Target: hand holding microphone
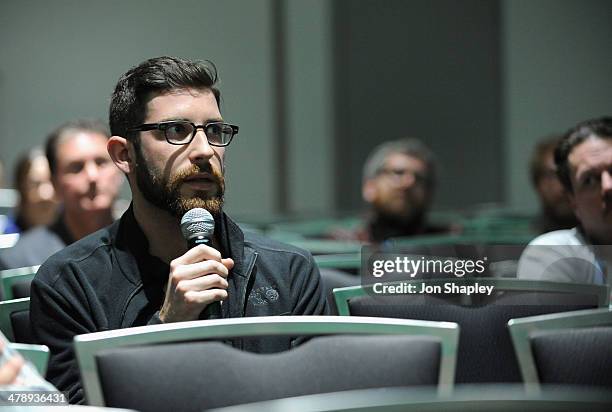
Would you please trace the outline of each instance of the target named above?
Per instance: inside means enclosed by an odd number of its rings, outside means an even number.
[[[223,259],[219,251],[211,246],[214,229],[214,219],[206,209],[196,208],[186,212],[181,221],[181,230],[189,245],[190,249],[183,255],[173,260],[170,264],[170,270],[165,299],[160,312],[160,319],[164,322],[172,322],[198,319],[203,310],[207,309],[205,318],[217,318],[221,317],[219,301],[226,299],[228,283],[226,279],[234,264],[233,260],[229,258]]]

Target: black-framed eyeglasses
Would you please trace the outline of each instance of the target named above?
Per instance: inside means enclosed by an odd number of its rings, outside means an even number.
[[[404,176],[408,174],[412,175],[416,183],[421,185],[429,183],[429,178],[426,174],[408,169],[396,168],[383,168],[378,171],[378,175],[385,176],[398,183]]]
[[[228,146],[239,130],[239,126],[217,121],[209,122],[202,125],[196,125],[191,122],[179,120],[175,121],[167,121],[158,123],[144,124],[130,129],[129,132],[156,130],[163,131],[165,137],[168,143],[176,145],[185,145],[190,143],[195,136],[198,128],[202,128],[210,145],[220,147]]]

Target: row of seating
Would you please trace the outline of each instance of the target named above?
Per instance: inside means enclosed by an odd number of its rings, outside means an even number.
[[[461,328],[456,323],[363,317],[300,317],[282,316],[201,321],[141,327],[82,335],[75,338],[75,348],[88,401],[92,405],[131,408],[143,411],[167,410],[171,408],[188,411],[283,398],[349,390],[388,387],[422,387],[431,393],[430,387],[436,386],[436,399],[454,399],[454,371],[457,364],[457,348]],[[596,309],[513,320],[508,324],[516,342],[522,374],[530,377],[530,370],[538,371],[527,382],[525,396],[542,393],[541,383],[593,385],[593,366],[607,372],[610,366],[610,337],[612,314],[608,309]],[[249,338],[276,335],[304,335],[319,336],[291,351],[274,354],[258,355],[242,352],[227,345],[210,341],[241,337]],[[593,348],[596,352],[584,350],[593,341],[587,337],[593,332],[607,331],[607,346],[599,345]],[[553,349],[559,374],[555,376],[547,359],[542,359],[539,353],[551,355],[550,343],[557,346]],[[610,385],[609,376],[594,373],[605,380],[602,384]],[[538,350],[521,352],[520,347],[534,347]],[[577,351],[585,351],[579,360],[572,355]],[[570,343],[563,337],[569,333],[574,335]],[[565,380],[567,370],[573,370],[571,379]],[[588,330],[596,325],[607,325]]]
[[[337,301],[346,303],[340,310],[341,314],[365,315],[369,317],[284,317],[228,319],[204,322],[190,322],[96,333],[77,337],[75,343],[89,403],[134,408],[141,410],[155,410],[164,399],[174,404],[184,393],[165,390],[162,399],[153,398],[150,409],[138,393],[147,389],[132,383],[142,380],[141,371],[147,370],[146,385],[168,381],[168,374],[180,372],[179,381],[187,379],[197,387],[215,387],[209,374],[200,371],[224,371],[223,385],[239,384],[253,390],[233,400],[220,400],[206,390],[197,400],[189,395],[194,405],[212,407],[262,400],[259,394],[268,392],[248,381],[252,374],[276,377],[279,383],[267,378],[261,384],[278,388],[265,399],[341,390],[382,386],[410,386],[418,383],[428,385],[438,384],[441,394],[449,393],[454,382],[506,382],[523,380],[531,391],[538,389],[538,381],[549,382],[612,386],[609,370],[612,365],[612,316],[607,306],[605,286],[593,286],[577,292],[566,308],[540,300],[549,294],[573,294],[557,284],[545,291],[523,281],[505,282],[508,285],[498,285],[500,298],[492,305],[464,306],[432,301],[428,298],[417,304],[399,304],[368,295],[363,287],[335,290]],[[269,335],[332,335],[385,335],[379,336],[314,339],[291,352],[260,356],[240,352],[226,345],[188,344],[183,342]],[[0,303],[0,326],[5,334],[19,342],[20,334],[14,331],[27,320],[27,299]],[[591,296],[582,305],[605,308],[524,318],[521,316],[575,309],[578,296]],[[592,327],[596,325],[605,326],[588,331],[558,331],[564,328]],[[178,347],[151,347],[147,345],[182,341]],[[506,323],[510,324],[511,346],[506,349]],[[150,369],[151,359],[156,359],[154,373]],[[302,384],[296,376],[308,380],[311,384]],[[184,391],[193,391],[194,385],[185,385]],[[438,322],[451,319],[454,313],[457,322]],[[102,394],[113,394],[114,398],[103,399]],[[168,399],[168,393],[177,393],[177,398]],[[388,335],[405,336],[398,340]],[[543,304],[535,305],[534,296]],[[533,365],[542,364],[542,372]],[[212,355],[200,351],[213,350]]]
[[[577,411],[608,412],[612,406],[609,392],[582,388],[550,388],[538,393],[526,393],[523,388],[512,385],[479,385],[457,387],[451,396],[437,397],[435,390],[426,387],[378,388],[336,392],[285,398],[212,409],[209,412],[319,412],[326,411],[393,412],[397,411],[406,412],[506,412],[522,411],[539,412],[573,412]]]
[[[91,382],[107,382],[107,387],[98,387],[93,383],[93,392],[87,396],[91,403],[147,410],[147,404],[137,394],[144,389],[127,383],[135,381],[143,369],[150,373],[150,358],[171,352],[173,360],[160,370],[161,374],[181,371],[178,381],[187,377],[195,384],[215,388],[213,384],[198,376],[201,370],[227,369],[231,364],[236,378],[244,373],[242,367],[277,378],[280,383],[263,382],[279,388],[265,399],[380,386],[414,386],[416,377],[425,378],[420,385],[438,385],[442,394],[448,394],[454,384],[526,382],[530,391],[536,391],[539,381],[612,387],[609,376],[612,343],[609,326],[591,333],[571,332],[560,342],[557,337],[533,336],[525,332],[509,332],[506,325],[530,325],[528,317],[559,312],[608,307],[609,292],[606,286],[573,284],[498,278],[434,279],[402,280],[420,290],[422,285],[438,286],[451,282],[468,286],[477,284],[495,287],[495,293],[485,297],[458,295],[418,295],[380,296],[373,293],[373,285],[338,288],[330,298],[338,314],[352,316],[320,319],[321,325],[300,323],[295,329],[284,329],[271,318],[258,318],[260,322],[272,321],[270,329],[258,323],[249,329],[250,318],[234,324],[220,324],[219,328],[240,336],[258,336],[265,334],[326,335],[351,334],[325,340],[315,339],[289,353],[261,356],[240,352],[229,346],[218,344],[212,357],[198,352],[208,349],[209,343],[182,343],[175,347],[148,347],[149,338],[158,343],[229,338],[210,328],[191,339],[188,324],[164,325],[157,330],[146,330],[136,338],[138,328],[88,335],[76,339],[92,339],[92,352],[86,352],[80,366]],[[29,298],[0,302],[0,329],[14,342],[33,343],[29,328]],[[321,269],[324,284],[329,289],[359,282],[360,278],[336,270],[358,268],[362,263],[361,254],[321,254],[315,257]],[[38,266],[2,272],[0,284],[5,297],[29,296],[29,286]],[[389,321],[419,322],[425,339],[412,336],[402,338],[353,336],[357,334],[396,334],[373,329],[372,324],[388,325]],[[251,392],[230,401],[213,399],[207,390],[192,405],[215,407],[262,400],[258,393],[266,393],[263,388],[253,386]],[[48,353],[45,347],[24,347],[24,353],[43,371]],[[455,340],[445,341],[432,329],[426,333],[422,325],[454,324]],[[280,368],[292,370],[299,376],[305,373],[311,377],[311,385],[304,385],[274,371]],[[564,362],[565,369],[555,367],[567,352],[566,340],[572,342],[571,357],[581,360],[579,368]],[[356,317],[365,319],[368,331],[361,332],[352,325],[342,330],[341,322],[354,322]],[[395,356],[398,367],[393,374],[376,368]],[[168,391],[158,391],[162,399],[151,401],[150,410],[159,410],[159,403],[168,398]],[[113,356],[97,355],[98,349],[107,347],[117,351],[120,361]],[[592,316],[602,316],[611,326],[608,310],[604,310]],[[369,360],[356,367],[352,365],[352,358]],[[190,363],[185,361],[188,355],[205,360]],[[597,348],[596,355],[604,357],[604,361],[592,356],[591,347]],[[125,348],[121,347],[146,344],[148,348]],[[311,365],[297,373],[295,365]],[[114,394],[115,398],[102,398],[101,393]],[[452,361],[441,356],[452,352]],[[542,372],[534,367],[537,362],[541,363]],[[297,392],[290,387],[298,384],[301,389]],[[380,378],[390,373],[391,381]],[[290,322],[290,317],[284,316],[281,321]],[[415,371],[416,375],[407,375],[405,371]],[[314,354],[318,356],[315,362],[310,359]],[[193,390],[193,386],[186,386],[185,391]],[[339,367],[345,375],[335,372]],[[377,348],[387,355],[377,354]],[[150,355],[150,350],[161,351]]]
[[[0,271],[0,300],[7,300],[28,297],[30,296],[30,284],[40,266],[40,265],[25,267]]]

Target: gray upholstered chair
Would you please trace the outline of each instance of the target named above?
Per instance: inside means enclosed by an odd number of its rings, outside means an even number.
[[[35,343],[32,334],[30,326],[29,311],[30,298],[22,298],[20,299],[16,299],[4,301],[0,301],[0,329],[11,342],[30,344],[31,343]]]
[[[277,316],[189,322],[124,329],[76,336],[75,347],[88,404],[93,405],[132,408],[142,411],[167,410],[198,411],[210,408],[287,397],[359,388],[424,385],[438,388],[441,393],[447,393],[452,389],[458,328],[453,323],[364,318],[343,318],[332,316]],[[274,336],[304,336],[316,336],[290,351],[264,354],[245,352],[218,341],[241,337],[250,339]]]
[[[612,390],[612,311],[607,308],[536,316],[510,320],[508,324],[522,375],[528,388],[535,391],[540,390],[540,384],[599,386]]]
[[[9,300],[20,297],[27,297],[25,296],[14,296],[14,286],[17,284],[22,284],[31,282],[40,266],[31,266],[0,271],[0,284],[2,300]],[[23,289],[23,286],[19,287]]]
[[[337,315],[337,310],[334,299],[333,290],[339,288],[359,285],[361,279],[360,277],[337,269],[327,268],[320,268],[320,272],[323,289],[327,299],[331,315]]]
[[[368,316],[455,322],[462,328],[458,352],[456,383],[496,383],[521,382],[521,376],[509,333],[506,324],[511,319],[549,313],[595,308],[607,305],[608,293],[607,286],[548,282],[517,279],[483,278],[460,279],[454,278],[404,281],[415,285],[418,291],[421,284],[434,285],[443,285],[448,282],[464,285],[478,284],[496,287],[493,296],[472,305],[460,304],[462,296],[408,294],[395,296],[375,296],[372,286],[361,286],[337,289],[334,292],[339,315]]]

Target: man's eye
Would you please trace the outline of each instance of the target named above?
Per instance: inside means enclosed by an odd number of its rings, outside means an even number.
[[[75,174],[79,173],[83,170],[84,166],[84,163],[79,163],[73,163],[68,165],[65,172]]]
[[[185,125],[181,124],[174,124],[170,126],[169,126],[167,130],[169,132],[175,134],[182,134],[186,132],[187,128]]]
[[[584,177],[582,184],[586,187],[591,187],[599,183],[599,178],[595,176],[591,175]]]
[[[209,124],[207,127],[207,131],[206,129],[207,134],[216,135],[217,135],[221,134],[222,130],[222,129],[221,125],[217,124]]]

